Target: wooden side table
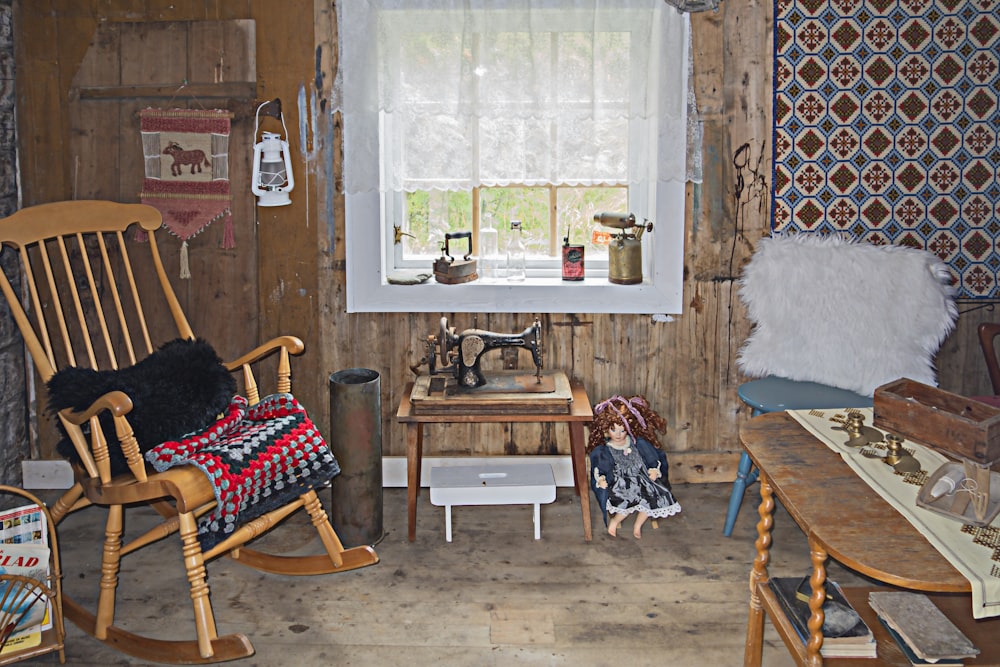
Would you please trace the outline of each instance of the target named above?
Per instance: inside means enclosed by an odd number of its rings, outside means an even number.
[[[867,595],[874,587],[845,587],[844,594],[875,634],[878,655],[877,659],[822,658],[822,592],[810,598],[810,638],[803,643],[768,585],[775,499],[779,500],[808,538],[812,565],[811,582],[814,590],[822,590],[828,557],[878,583],[925,593],[982,651],[977,658],[964,661],[967,666],[1000,664],[1000,617],[973,620],[970,583],[915,528],[847,465],[838,455],[784,412],[757,416],[741,428],[740,436],[743,447],[760,471],[761,491],[756,555],[750,577],[750,601],[744,667],[761,667],[764,616],[771,620],[797,665],[815,667],[823,664],[910,667],[907,660],[868,604]]]
[[[415,541],[417,501],[420,487],[423,441],[423,424],[428,423],[528,423],[544,422],[566,423],[569,429],[575,492],[580,498],[583,523],[584,539],[589,542],[592,538],[588,470],[584,436],[584,425],[593,421],[593,413],[589,398],[583,384],[576,380],[571,380],[572,398],[569,412],[561,414],[529,414],[513,412],[508,414],[413,414],[410,399],[413,383],[408,383],[404,389],[397,413],[397,421],[406,425],[407,450],[408,532],[409,541]]]

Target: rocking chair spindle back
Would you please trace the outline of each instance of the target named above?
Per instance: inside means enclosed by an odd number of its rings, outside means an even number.
[[[123,391],[109,391],[83,411],[61,410],[57,415],[80,458],[76,483],[50,509],[55,524],[71,512],[98,505],[108,511],[104,535],[95,536],[95,548],[103,550],[98,608],[92,613],[65,595],[66,616],[86,632],[124,652],[150,661],[183,663],[216,662],[252,655],[253,647],[242,633],[218,637],[206,577],[206,562],[221,554],[260,570],[283,574],[320,574],[349,570],[378,562],[374,549],[364,546],[344,550],[313,487],[237,529],[205,553],[198,541],[198,518],[213,510],[217,492],[206,474],[195,465],[181,465],[158,472],[148,466],[141,453],[161,443],[139,443],[128,420],[134,401]],[[134,365],[153,354],[159,344],[176,338],[191,339],[195,336],[163,268],[155,233],[163,222],[159,212],[150,206],[102,201],[67,201],[28,207],[0,221],[0,245],[16,252],[20,270],[11,279],[0,271],[0,285],[43,386],[61,369],[74,367],[113,372]],[[179,583],[193,602],[195,640],[154,639],[130,633],[113,623],[120,558],[176,534],[187,579]],[[265,342],[235,360],[222,363],[227,371],[239,373],[249,406],[261,400],[255,369],[262,360],[277,357],[276,393],[291,393],[290,355],[303,353],[303,342],[294,336],[281,336]],[[300,508],[306,511],[317,530],[324,553],[304,556],[272,556],[244,546]],[[124,513],[132,505],[149,504],[164,517],[161,526],[127,539],[124,533]],[[113,477],[108,459],[109,441],[120,443],[131,474]],[[153,331],[147,314],[166,306],[174,324],[171,331]],[[127,241],[133,224],[148,235],[148,245]],[[110,413],[115,432],[104,432],[100,415]],[[155,278],[139,274],[153,268]]]

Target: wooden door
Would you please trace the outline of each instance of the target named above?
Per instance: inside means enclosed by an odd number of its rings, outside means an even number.
[[[256,255],[255,207],[250,193],[256,84],[255,23],[250,20],[125,23],[99,24],[70,89],[72,188],[74,198],[139,201],[144,175],[139,112],[144,109],[226,109],[232,115],[229,145],[229,173],[235,249],[223,249],[224,221],[212,223],[187,242],[191,279],[180,279],[180,240],[163,229],[158,235],[169,274],[178,276],[172,282],[196,334],[212,342],[225,359],[249,350],[257,342]],[[153,315],[167,319],[168,313]]]
[[[70,150],[71,196],[75,199],[106,199],[125,202],[139,202],[145,174],[139,113],[144,109],[224,109],[231,115],[228,154],[234,248],[223,248],[224,221],[213,222],[187,242],[191,278],[180,278],[181,240],[162,228],[157,234],[167,271],[195,333],[209,341],[226,360],[251,350],[258,340],[257,245],[254,201],[250,189],[256,103],[256,54],[254,20],[100,23],[74,76],[69,93]],[[147,312],[152,332],[165,332],[152,340],[156,346],[177,335],[168,311]],[[51,456],[55,435],[51,420],[39,419],[39,441],[42,457]],[[135,266],[138,281],[155,281],[151,267]],[[39,412],[47,399],[40,387]]]

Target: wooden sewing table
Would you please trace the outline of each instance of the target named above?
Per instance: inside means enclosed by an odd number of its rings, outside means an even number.
[[[570,380],[571,398],[568,412],[555,414],[532,414],[513,410],[501,413],[477,414],[452,413],[446,414],[414,414],[411,398],[413,383],[409,383],[404,389],[396,417],[398,422],[406,424],[407,458],[408,537],[411,542],[415,540],[417,503],[420,487],[423,443],[423,424],[431,423],[566,423],[569,428],[571,455],[575,491],[580,499],[585,541],[592,540],[587,457],[585,451],[584,426],[593,420],[593,413],[589,398],[583,384],[577,380]]]
[[[981,651],[977,658],[964,660],[966,665],[1000,665],[1000,617],[976,621],[972,616],[970,583],[902,516],[833,452],[785,412],[760,415],[744,425],[739,436],[744,448],[760,471],[761,497],[755,559],[750,577],[750,604],[744,665],[760,667],[762,658],[764,613],[769,617],[798,665],[850,665],[860,667],[910,664],[867,603],[871,587],[845,588],[845,595],[875,634],[878,657],[874,659],[821,658],[822,633],[817,630],[804,645],[767,584],[774,502],[776,496],[808,538],[815,582],[825,580],[825,563],[829,557],[858,573],[893,586],[925,592]],[[810,602],[814,615],[821,603]]]

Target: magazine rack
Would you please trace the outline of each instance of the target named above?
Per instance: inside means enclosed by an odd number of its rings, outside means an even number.
[[[58,651],[60,663],[65,663],[64,641],[65,633],[63,617],[59,552],[54,522],[47,508],[42,501],[28,492],[13,486],[0,485],[0,493],[21,496],[37,506],[46,518],[47,546],[49,550],[49,573],[46,581],[41,581],[13,574],[0,574],[0,582],[7,585],[6,599],[20,600],[20,597],[12,597],[10,591],[16,591],[20,586],[23,591],[41,591],[51,602],[51,627],[41,631],[40,642],[32,646],[26,646],[22,649],[0,654],[0,666]],[[16,622],[17,618],[9,618],[9,614],[0,609],[0,628],[7,626],[8,622]],[[0,631],[0,651],[6,645],[7,639]],[[0,518],[4,514],[0,510]]]

